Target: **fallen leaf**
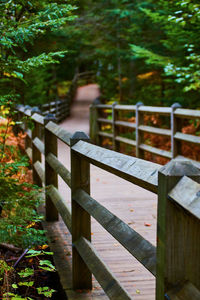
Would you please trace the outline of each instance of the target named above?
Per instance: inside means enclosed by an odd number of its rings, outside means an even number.
[[[140,294],[140,290],[138,288],[136,291],[137,294]]]
[[[134,212],[134,209],[130,209],[130,212]]]
[[[145,223],[144,225],[148,227],[152,226],[151,225],[150,223]]]

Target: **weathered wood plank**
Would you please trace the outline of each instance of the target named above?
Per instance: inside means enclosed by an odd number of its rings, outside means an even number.
[[[125,290],[117,279],[102,260],[92,245],[89,241],[82,237],[79,240],[74,243],[75,246],[81,256],[102,287],[111,300],[120,299],[118,300],[133,299]]]
[[[35,147],[40,151],[40,153],[44,154],[45,150],[44,149],[44,143],[37,137],[35,137],[32,142]]]
[[[35,146],[33,142],[32,143],[32,164],[34,165],[37,161],[41,162],[41,155],[42,157],[40,150]],[[34,121],[34,127],[32,133],[32,139],[38,138],[40,135],[40,126],[41,126],[39,122]],[[36,171],[34,167],[33,169],[33,182],[39,186],[42,187],[42,182],[40,177]],[[35,115],[39,116],[38,114]]]
[[[38,161],[33,164],[35,165],[33,165],[35,170],[39,176],[43,184],[45,179],[44,169],[41,163],[41,162]]]
[[[112,109],[112,105],[96,104],[98,105],[95,105],[97,109]]]
[[[119,142],[120,142],[131,145],[135,147],[136,146],[136,142],[137,141],[133,140],[119,136],[116,136],[115,140]]]
[[[93,217],[114,237],[142,264],[155,276],[156,270],[156,248],[151,243],[146,240],[134,230],[104,207],[82,190],[79,190],[75,193],[74,198],[79,205],[80,205]]]
[[[30,147],[26,149],[26,153],[30,160],[31,159],[32,161],[32,149]]]
[[[136,106],[134,105],[116,105],[115,108],[115,110],[119,110],[120,112],[120,110],[129,111],[135,111],[136,110]]]
[[[44,125],[44,117],[36,113],[35,112],[31,118],[33,120],[37,123],[41,124],[39,125]]]
[[[124,127],[131,128],[135,129],[136,128],[136,124],[134,123],[122,121],[116,121],[115,124],[116,126],[120,126]]]
[[[56,156],[51,153],[50,152],[46,158],[46,159],[49,164],[54,170],[57,174],[61,176],[64,181],[66,182],[69,187],[71,187],[71,174],[63,165],[57,158]]]
[[[181,285],[181,284],[177,286],[170,291],[166,293],[166,299],[173,300],[199,300],[200,298],[200,292],[192,283],[188,282],[184,283],[186,284]]]
[[[91,218],[89,214],[74,200],[74,196],[77,190],[81,188],[89,194],[90,194],[90,167],[88,162],[78,155],[73,149],[79,142],[77,141],[84,140],[89,141],[89,137],[82,132],[76,132],[70,140],[71,146],[71,188],[72,210],[72,243],[76,242],[81,236],[91,241]],[[73,289],[92,289],[92,275],[88,267],[82,259],[80,255],[74,246],[72,249],[72,273]]]
[[[64,200],[58,191],[55,187],[51,185],[51,186],[48,187],[48,192],[51,199],[56,207],[64,222],[70,232],[71,232],[71,210],[68,206],[66,200]]]
[[[139,111],[149,113],[157,113],[166,115],[170,115],[171,111],[171,108],[167,107],[161,107],[147,106],[143,106],[145,105],[139,107]]]
[[[179,132],[177,132],[174,137],[176,139],[192,143],[196,144],[200,144],[200,138],[199,136],[189,135],[191,134],[186,134]]]
[[[108,137],[106,138],[111,138],[112,139],[113,138],[113,134],[112,133],[102,132],[104,131],[99,131],[98,134],[99,136]]]
[[[172,156],[171,152],[164,150],[160,149],[144,144],[140,144],[140,147],[139,148],[143,150],[151,153],[156,154],[160,156],[161,156],[171,159],[172,157]]]
[[[150,133],[155,134],[157,134],[167,136],[171,136],[171,130],[167,129],[152,127],[153,126],[140,125],[139,128],[139,130]]]
[[[200,241],[199,222],[191,215],[184,212],[182,208],[170,201],[168,197],[169,192],[174,188],[180,179],[184,176],[188,176],[195,180],[200,180],[200,171],[189,162],[173,160],[159,170],[158,177],[158,212],[157,235],[157,268],[156,272],[157,276],[156,287],[156,299],[163,300],[164,298],[164,294],[174,286],[178,282],[188,279],[198,288],[200,285],[200,270],[199,266],[200,256]]]
[[[70,139],[72,136],[73,135],[62,128],[58,125],[53,122],[49,122],[45,127],[47,129],[63,142],[69,146],[70,144]]]
[[[178,160],[182,160],[191,161],[192,164],[196,166],[196,167],[200,169],[200,161],[196,161],[192,159],[179,155],[174,159]]]
[[[103,123],[112,124],[112,120],[103,118],[99,118],[98,117],[97,122]]]
[[[170,191],[169,196],[170,198],[196,217],[196,218],[200,220],[200,184],[185,176],[184,176],[172,190]]]
[[[179,108],[175,111],[175,115],[178,117],[188,118],[191,119],[196,118],[200,118],[200,110],[185,109]]]
[[[101,168],[119,176],[124,179],[125,179],[146,189],[156,193],[157,191],[157,173],[161,165],[146,161],[119,153],[90,144],[83,141],[80,141],[71,148],[78,154],[82,156],[86,159],[91,163]]]

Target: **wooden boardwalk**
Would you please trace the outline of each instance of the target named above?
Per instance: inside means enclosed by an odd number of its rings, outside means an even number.
[[[157,196],[130,183],[96,167],[91,166],[91,196],[107,208],[128,224],[134,229],[155,245],[156,237],[156,228]],[[155,299],[155,281],[153,276],[140,264],[109,234],[94,220],[92,220],[92,242],[99,254],[131,295],[132,299],[145,300],[151,300]],[[61,281],[69,299],[109,299],[94,278],[94,289],[90,292],[85,292],[81,291],[73,292],[71,286],[71,235],[61,220],[60,222],[46,224],[51,241],[51,246],[55,254],[55,261],[57,268],[60,273]],[[72,110],[71,117],[61,124],[63,128],[72,133],[76,131],[83,131],[88,133],[89,129],[89,106],[95,95],[95,86],[92,86],[93,91],[93,95],[87,95],[87,101],[84,99],[85,91],[78,98],[73,105]],[[70,169],[70,155],[68,147],[59,141],[59,160]],[[68,203],[70,203],[70,190],[60,178],[59,183],[59,190]]]

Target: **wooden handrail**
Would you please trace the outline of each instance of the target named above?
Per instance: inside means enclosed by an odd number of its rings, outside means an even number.
[[[36,183],[46,188],[46,219],[50,221],[56,221],[59,213],[72,235],[73,251],[72,259],[73,263],[73,289],[92,289],[92,272],[110,299],[117,299],[120,294],[121,299],[131,299],[131,297],[124,289],[100,257],[91,244],[91,216],[95,218],[104,228],[148,270],[156,276],[156,300],[164,299],[164,295],[176,295],[171,292],[178,283],[186,279],[200,291],[200,272],[199,268],[200,260],[200,229],[200,171],[189,162],[173,160],[164,167],[157,164],[129,156],[91,144],[89,139],[84,133],[78,132],[73,135],[57,125],[52,120],[52,114],[45,118],[35,113],[32,118],[35,124],[33,132],[29,136],[32,140],[33,173]],[[157,248],[120,219],[90,196],[90,163],[98,167],[157,194],[158,198]],[[57,142],[58,138],[71,148],[71,172],[60,162],[57,156]],[[57,178],[59,174],[65,182],[71,189],[71,197],[72,207],[71,210],[59,192]],[[45,158],[45,169],[40,161],[43,153]],[[41,127],[44,131],[44,144],[41,139]],[[162,155],[170,157],[171,153],[166,151]],[[140,144],[139,148],[145,149],[148,145]],[[119,141],[122,137],[116,136]],[[136,107],[138,113],[140,107]],[[135,140],[129,142],[134,144]],[[30,151],[30,147],[26,149]],[[108,283],[112,282],[112,286]]]

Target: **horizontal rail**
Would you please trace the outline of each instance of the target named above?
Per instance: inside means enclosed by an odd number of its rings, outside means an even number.
[[[52,201],[56,207],[63,220],[63,221],[71,233],[71,211],[66,202],[62,197],[58,191],[54,186],[49,186],[48,189],[48,193]]]
[[[46,158],[46,160],[48,163],[57,174],[61,176],[61,177],[68,186],[71,187],[71,174],[60,162],[56,157],[56,156],[51,153],[49,153]]]
[[[107,295],[108,295],[109,299],[114,299],[112,300],[119,299],[129,300],[133,298],[124,290],[120,283],[114,275],[105,264],[99,256],[95,249],[90,242],[86,239],[82,237],[79,240],[74,243],[74,245],[82,258],[87,265],[90,270],[94,275],[97,280],[100,284]]]
[[[180,205],[180,206],[184,208],[193,215],[200,220],[200,184],[198,183],[186,176],[184,176],[172,190],[169,194],[169,198],[171,199]]]
[[[161,166],[158,164],[143,160],[132,157],[106,149],[88,143],[83,141],[79,141],[79,142],[75,144],[72,148],[76,153],[82,156],[91,163],[109,172],[119,176],[124,179],[135,184],[155,193],[157,193],[157,187],[158,183],[157,174]]]
[[[141,105],[138,109],[139,111],[149,113],[157,113],[165,115],[170,115],[170,114],[172,110],[172,108],[168,107],[161,107],[149,106],[145,106]]]
[[[200,138],[199,136],[189,135],[191,134],[186,134],[179,132],[177,132],[174,136],[174,138],[180,140],[196,144],[200,144]]]
[[[114,108],[114,110],[119,111],[117,110],[131,111],[135,111],[136,110],[136,106],[134,105],[115,105]]]
[[[100,132],[99,130],[98,135],[101,136],[109,138],[113,138],[113,134],[112,133],[108,133],[101,131]]]
[[[134,128],[135,129],[136,128],[136,124],[134,123],[122,121],[115,121],[115,125],[118,126],[126,127],[130,128]]]
[[[45,153],[44,146],[44,144],[37,136],[32,142],[35,147],[43,154]]]
[[[35,162],[33,166],[34,166],[34,168],[39,176],[42,182],[44,183],[45,179],[45,172],[43,167],[41,163],[42,162],[36,161],[38,162]]]
[[[99,104],[94,106],[98,108],[96,109],[112,109],[112,105],[108,105],[104,104],[106,105],[102,104]]]
[[[31,158],[32,160],[32,149],[30,147],[26,149],[26,153],[30,160]]]
[[[32,139],[32,131],[29,129],[28,128],[25,132],[30,140]]]
[[[200,110],[196,110],[186,109],[179,108],[177,109],[176,109],[174,113],[176,117],[185,118],[194,119],[196,118],[200,118]]]
[[[151,126],[141,125],[137,128],[139,128],[139,130],[150,133],[155,134],[163,135],[167,136],[171,136],[171,130],[167,129],[153,127]]]
[[[44,117],[36,113],[34,114],[33,114],[32,118],[31,116],[32,120],[33,120],[41,125],[44,125]]]
[[[98,118],[97,121],[103,123],[112,124],[112,120],[108,119],[100,118]]]
[[[68,132],[64,129],[62,128],[58,125],[53,122],[50,121],[45,127],[47,129],[63,142],[69,146],[70,146],[70,139],[72,136],[72,134]]]
[[[156,248],[130,227],[116,216],[82,190],[78,190],[75,194],[73,198],[77,203],[81,206],[93,217],[117,240],[142,264],[154,275],[156,274]]]
[[[164,157],[171,159],[172,159],[172,155],[170,151],[168,151],[160,149],[144,144],[140,144],[139,148],[145,151],[147,151],[154,154]]]
[[[131,145],[135,147],[136,146],[136,142],[137,141],[133,140],[119,136],[116,136],[115,139],[116,141],[127,144]]]

